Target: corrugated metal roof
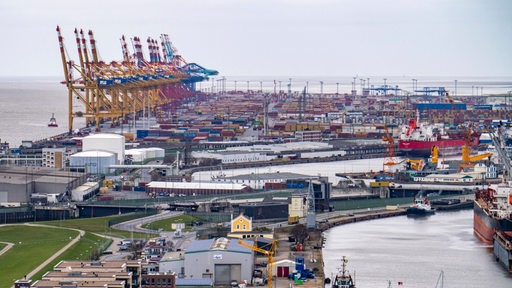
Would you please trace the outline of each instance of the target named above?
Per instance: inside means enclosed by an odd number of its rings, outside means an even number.
[[[229,177],[225,177],[225,179],[232,180],[272,180],[277,179],[281,180],[296,179],[309,179],[312,177],[310,176],[301,174],[285,172],[278,172],[274,173],[255,173],[233,176]]]
[[[222,250],[226,251],[247,253],[251,253],[253,251],[239,244],[237,239],[230,239],[222,237],[222,238],[211,239],[205,240],[196,240],[191,242],[186,251],[185,254],[210,251],[217,251]],[[252,244],[252,241],[246,240],[247,243]]]
[[[185,189],[210,189],[231,190],[240,190],[246,188],[247,186],[243,184],[230,183],[208,182],[171,182],[153,181],[149,183],[148,182],[147,187],[152,188]]]

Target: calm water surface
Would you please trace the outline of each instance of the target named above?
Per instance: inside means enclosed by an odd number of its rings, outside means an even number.
[[[397,282],[403,282],[403,288],[426,287],[435,287],[440,272],[444,271],[444,287],[491,287],[498,288],[512,287],[512,277],[495,261],[490,247],[482,245],[473,234],[473,211],[469,209],[455,212],[438,212],[434,215],[421,218],[414,218],[402,216],[350,224],[337,227],[325,232],[326,242],[323,251],[326,277],[334,274],[341,265],[341,256],[348,256],[348,269],[356,277],[357,287],[369,288],[388,287],[388,280],[392,282],[392,287],[398,287]]]

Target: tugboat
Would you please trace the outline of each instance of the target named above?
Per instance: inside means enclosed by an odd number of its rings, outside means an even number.
[[[355,281],[346,269],[346,265],[348,261],[344,255],[342,258],[342,265],[340,273],[337,274],[332,281],[332,285],[331,288],[355,288]]]
[[[52,113],[52,118],[51,116],[50,120],[48,124],[48,127],[58,127],[58,125],[54,116],[54,113]]]
[[[429,215],[435,213],[435,209],[431,207],[428,198],[424,197],[420,191],[416,196],[414,200],[414,204],[409,207],[406,211],[407,215]]]

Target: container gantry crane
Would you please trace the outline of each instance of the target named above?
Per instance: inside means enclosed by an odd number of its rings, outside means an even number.
[[[241,239],[238,240],[238,244],[250,249],[253,251],[258,252],[268,257],[267,267],[267,286],[268,288],[272,288],[273,276],[272,266],[273,264],[273,258],[276,251],[277,245],[277,240],[273,240],[269,243],[261,247],[258,247],[257,240],[257,238],[254,238],[254,240],[253,244],[250,244],[246,242]],[[268,247],[268,250],[263,248]]]
[[[105,62],[100,59],[95,39],[92,31],[88,32],[90,47],[89,51],[83,30],[74,29],[79,59],[78,65],[68,57],[60,27],[57,27],[58,38],[65,79],[64,83],[68,89],[68,125],[69,131],[73,132],[73,121],[75,117],[85,117],[88,124],[94,123],[98,131],[100,123],[105,119],[110,119],[113,125],[117,125],[131,114],[134,120],[146,108],[155,110],[172,102],[174,106],[185,97],[189,97],[193,92],[195,83],[207,79],[208,75],[216,75],[218,71],[205,69],[192,72],[189,68],[176,65],[181,56],[175,55],[169,59],[169,55],[160,56],[160,48],[156,40],[148,38],[148,45],[150,56],[149,62],[144,59],[141,42],[139,37],[132,38],[134,53],[131,57],[124,36],[121,39],[122,61]],[[76,99],[83,104],[83,111],[73,111],[73,102]],[[76,72],[79,77],[74,77]]]

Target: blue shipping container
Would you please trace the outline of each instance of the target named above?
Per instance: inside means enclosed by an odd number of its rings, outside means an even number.
[[[149,135],[149,131],[147,130],[137,130],[137,134],[136,132],[137,137],[135,138],[144,138],[148,136]]]

